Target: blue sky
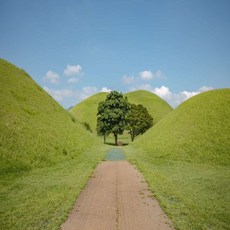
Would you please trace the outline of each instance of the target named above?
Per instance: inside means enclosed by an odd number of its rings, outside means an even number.
[[[175,107],[183,101],[198,93],[209,89],[230,87],[230,0],[224,0],[118,0],[114,1],[106,0],[42,0],[38,1],[26,0],[0,0],[0,57],[11,62],[27,71],[33,79],[55,98],[65,108],[76,104],[88,96],[100,91],[117,90],[123,93],[139,89],[145,89],[157,94]]]

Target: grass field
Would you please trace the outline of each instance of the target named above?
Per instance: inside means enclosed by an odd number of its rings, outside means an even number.
[[[94,146],[88,151],[83,154],[78,155],[76,159],[63,162],[52,166],[19,173],[1,175],[0,178],[0,205],[1,209],[0,216],[0,229],[59,229],[60,225],[65,221],[75,202],[76,198],[80,193],[97,164],[104,158],[107,146],[99,145],[97,141]]]
[[[223,89],[204,93],[194,97],[184,103],[163,119],[152,129],[134,143],[125,148],[128,159],[135,164],[143,174],[149,184],[151,189],[160,202],[165,211],[172,219],[176,229],[230,229],[230,223],[229,217],[230,211],[230,162],[229,158],[230,148],[230,124],[229,120],[230,114],[230,89]]]
[[[3,60],[0,60],[0,229],[58,229],[61,223],[65,220],[76,198],[84,186],[98,162],[104,158],[106,146],[101,145],[98,139],[88,132],[75,117],[65,110],[46,93],[41,87],[36,84],[26,72]]]

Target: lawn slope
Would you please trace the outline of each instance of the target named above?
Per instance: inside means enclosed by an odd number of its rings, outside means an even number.
[[[96,132],[97,114],[98,104],[105,99],[108,93],[102,92],[100,92],[84,100],[72,108],[71,108],[70,112],[82,122],[87,122],[92,130],[93,133],[97,133]]]
[[[230,89],[220,89],[206,92],[193,97],[182,104],[171,113],[166,116],[144,135],[126,149],[129,160],[136,164],[143,173],[152,190],[164,209],[172,219],[177,229],[229,229],[230,223],[229,219],[230,207],[229,191],[230,191],[230,119]]]
[[[6,61],[1,59],[0,62],[0,205],[1,209],[0,216],[0,223],[1,229],[57,229],[67,216],[76,198],[80,193],[89,177],[99,161],[103,158],[104,148],[98,144],[98,140],[92,135],[68,112],[64,109],[45,92],[41,87],[37,85],[27,73]]]
[[[138,104],[142,104],[143,106],[147,108],[148,111],[153,118],[154,119],[154,123],[156,123],[161,120],[164,116],[171,112],[173,109],[168,103],[158,96],[148,91],[142,90],[139,90],[131,92],[125,94],[125,95],[130,103]]]
[[[223,89],[221,90],[215,90],[200,94],[186,101],[153,128],[154,129],[149,130],[143,138],[140,138],[136,145],[137,146],[141,144],[140,142],[145,142],[144,150],[155,157],[164,158],[179,159],[187,161],[193,161],[213,163],[214,164],[230,164],[230,119],[229,121],[230,113],[230,89]]]
[[[156,95],[147,91],[143,90],[140,90],[132,92],[123,95],[128,98],[129,103],[141,104],[145,106],[154,119],[155,124],[156,123],[166,115],[172,111],[173,110],[171,106],[169,105],[162,99]],[[81,122],[88,122],[94,134],[96,132],[97,110],[99,102],[104,101],[108,93],[101,92],[94,95],[84,100],[75,106],[70,110],[72,114],[78,118]]]
[[[80,123],[67,112],[56,102],[22,70],[3,60],[0,60],[0,137],[0,149],[1,171],[4,172],[15,170],[47,166],[65,160],[74,158],[87,149],[93,140],[89,133],[84,129]]]

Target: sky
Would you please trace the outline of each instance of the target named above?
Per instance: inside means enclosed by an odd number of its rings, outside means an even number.
[[[103,0],[4,0],[0,0],[0,57],[14,64],[23,69],[44,89],[65,108],[76,105],[89,96],[98,92],[108,92],[113,89],[124,93],[140,89],[144,89],[154,93],[166,100],[174,108],[190,97],[207,90],[230,87],[230,0],[224,0]]]

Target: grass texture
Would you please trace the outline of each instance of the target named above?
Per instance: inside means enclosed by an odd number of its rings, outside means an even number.
[[[148,91],[142,90],[139,90],[131,92],[125,94],[125,95],[130,103],[138,104],[142,104],[148,111],[149,113],[153,118],[154,124],[158,123],[162,118],[168,114],[173,111],[173,109],[168,103],[158,96]]]
[[[39,86],[38,86],[26,72],[3,60],[0,60],[0,149],[0,169],[1,173],[16,172],[22,170],[28,170],[39,167],[50,166],[59,162],[76,158],[80,154],[87,150],[93,144],[94,137],[87,132],[81,124],[69,113],[65,110],[55,101]]]
[[[0,229],[60,229],[60,225],[65,222],[77,198],[84,187],[87,181],[92,174],[96,166],[104,157],[105,150],[103,145],[97,146],[98,142],[96,142],[94,146],[88,151],[72,160],[62,162],[50,167],[40,168],[25,172],[21,171],[20,173],[3,175],[0,176],[0,205],[1,209],[0,216]]]
[[[229,229],[230,225],[229,217],[230,209],[230,200],[229,196],[230,186],[230,119],[230,89],[223,89],[206,92],[189,99],[165,117],[155,126],[131,145],[125,148],[128,159],[135,164],[143,174],[148,182],[151,189],[165,211],[171,218],[177,230],[178,229]]]
[[[26,72],[7,62],[1,59],[0,64],[0,180],[0,229],[58,229],[61,223],[65,220],[73,205],[76,198],[84,186],[92,172],[98,163],[104,156],[106,146],[101,145],[97,138],[88,132],[75,117],[65,110],[46,93],[41,87],[36,84]]]
[[[105,99],[108,94],[109,93],[102,92],[100,93],[98,93],[84,100],[72,108],[71,108],[70,112],[82,122],[87,122],[92,130],[93,133],[96,134],[97,115],[98,104]]]

